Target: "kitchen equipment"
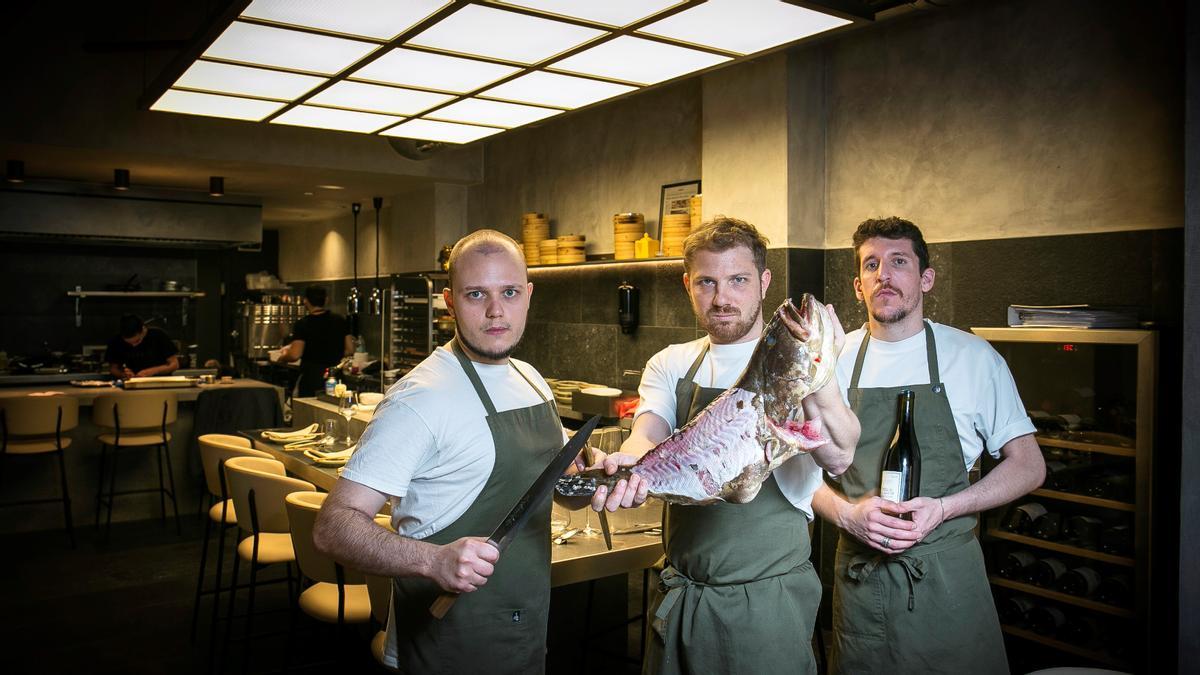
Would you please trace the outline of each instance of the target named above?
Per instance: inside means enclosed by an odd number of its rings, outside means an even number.
[[[282,347],[291,333],[296,322],[305,315],[305,309],[296,297],[291,303],[243,301],[236,304],[236,328],[233,336],[238,339],[238,350],[249,359],[267,359],[270,351]]]
[[[636,329],[639,322],[639,289],[624,280],[618,287],[618,320],[623,334],[632,334]]]
[[[599,416],[593,416],[573,435],[486,540],[502,554],[520,529],[532,514],[536,506],[549,497],[558,479],[585,446],[591,434],[599,424]],[[431,606],[430,611],[435,618],[441,619],[457,600],[458,594],[442,593]]]
[[[623,391],[611,387],[589,386],[573,392],[571,396],[571,408],[577,412],[584,414],[595,414],[607,418],[617,418],[617,402]]]

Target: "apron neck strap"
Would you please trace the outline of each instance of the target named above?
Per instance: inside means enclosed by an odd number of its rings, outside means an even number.
[[[940,371],[937,359],[936,345],[933,331],[930,323],[923,321],[923,326],[926,338],[927,361],[929,372],[930,384],[940,382]],[[848,388],[857,388],[870,337],[869,325],[865,325],[866,333],[858,351],[850,382]]]
[[[471,383],[484,406],[489,416],[495,415],[497,411],[479,376],[473,364],[463,351],[457,337],[451,341],[452,350]],[[509,364],[530,386],[544,404],[548,400],[540,389],[510,360]]]
[[[691,365],[687,373],[684,378],[685,381],[689,382],[693,381],[705,357],[709,351],[711,343],[706,339],[701,351],[699,355]]]

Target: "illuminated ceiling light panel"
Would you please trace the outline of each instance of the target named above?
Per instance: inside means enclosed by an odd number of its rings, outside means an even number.
[[[308,99],[307,103],[326,105],[381,113],[401,115],[413,115],[454,98],[452,95],[434,93],[394,87],[343,81],[336,84]]]
[[[503,0],[500,4],[529,8],[555,15],[582,19],[617,27],[622,27],[658,13],[670,7],[681,4],[681,0],[607,0],[600,2],[593,0]]]
[[[421,119],[414,119],[382,132],[380,135],[450,143],[468,143],[504,131],[503,129]]]
[[[244,63],[267,65],[292,70],[324,74],[336,74],[376,49],[377,45],[369,43],[234,21],[202,56]]]
[[[351,74],[351,78],[364,80],[462,93],[474,90],[517,72],[519,68],[473,60],[398,48],[384,54]]]
[[[538,121],[560,113],[560,110],[487,100],[468,98],[439,109],[428,114],[428,117],[451,122],[471,123],[512,128]]]
[[[690,43],[712,47],[741,54],[754,53],[848,24],[850,21],[775,0],[709,0],[704,3],[651,24],[637,31]]]
[[[605,34],[604,31],[477,5],[467,5],[410,40],[410,44],[457,53],[484,56],[518,63],[531,64],[563,52]]]
[[[150,110],[254,121],[260,121],[285,105],[281,102],[256,100],[230,96],[174,90],[168,90],[151,106]]]
[[[481,96],[519,102],[546,105],[571,109],[580,107],[635,90],[636,87],[553,73],[534,71],[482,92]]]
[[[340,110],[302,105],[289,110],[270,121],[281,124],[365,133],[371,133],[400,121],[400,117],[363,112]]]
[[[621,36],[554,63],[549,67],[556,70],[592,75],[641,84],[650,85],[729,61],[728,57],[629,36]]]
[[[206,61],[195,61],[173,86],[178,87],[291,101],[325,82],[326,78]]]
[[[361,36],[387,41],[393,38],[448,4],[447,0],[407,0],[400,2],[389,0],[255,0],[243,11],[242,16],[290,25],[307,27],[338,33]]]

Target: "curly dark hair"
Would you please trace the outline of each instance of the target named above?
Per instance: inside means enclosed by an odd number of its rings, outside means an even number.
[[[754,258],[756,267],[760,275],[766,268],[766,255],[768,240],[751,224],[745,221],[724,216],[717,216],[687,236],[684,242],[683,257],[686,271],[690,272],[694,255],[701,250],[719,253],[740,246],[745,246],[750,250]]]
[[[869,219],[862,222],[858,227],[853,236],[853,246],[855,253],[855,267],[856,271],[861,269],[861,259],[859,252],[862,245],[869,239],[879,237],[895,240],[902,239],[909,239],[912,243],[913,249],[918,258],[920,271],[923,272],[930,267],[928,248],[921,231],[915,224],[907,220],[893,216],[887,218]]]

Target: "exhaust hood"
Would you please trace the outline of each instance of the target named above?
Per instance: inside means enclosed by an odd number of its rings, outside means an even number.
[[[0,239],[42,240],[75,243],[103,243],[220,248],[260,244],[262,237],[262,201],[254,197],[232,196],[211,197],[207,192],[138,187],[136,191],[116,193],[110,186],[60,181],[37,181],[0,186]]]

